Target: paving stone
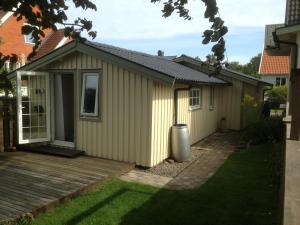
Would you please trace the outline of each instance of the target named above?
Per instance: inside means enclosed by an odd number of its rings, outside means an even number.
[[[164,162],[148,170],[135,169],[126,174],[121,177],[122,180],[136,182],[150,185],[158,187],[162,187],[174,190],[183,190],[196,188],[205,183],[216,171],[224,162],[234,150],[239,141],[240,134],[236,132],[230,132],[228,133],[216,133],[201,141],[193,146],[192,147],[192,155],[189,161],[184,163],[175,163]]]

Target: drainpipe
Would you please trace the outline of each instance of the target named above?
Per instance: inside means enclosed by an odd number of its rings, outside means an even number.
[[[176,88],[174,91],[174,125],[177,125],[178,123],[178,93],[181,91],[188,91],[192,88],[190,87],[186,88]]]
[[[292,94],[292,105],[290,105],[288,114],[289,113],[293,114],[292,115],[291,128],[290,133],[290,137],[288,137],[292,140],[296,140],[299,141],[300,126],[299,128],[300,119],[298,114],[299,112],[294,113],[295,101],[294,103],[295,97],[293,92]],[[276,42],[279,48],[280,44],[286,44],[291,46],[292,48],[293,46],[294,54],[294,61],[292,66],[291,75],[291,82],[295,82],[296,78],[298,62],[298,44],[294,42],[283,41],[279,39],[276,33],[277,32],[273,32],[273,38],[275,42],[275,44]]]

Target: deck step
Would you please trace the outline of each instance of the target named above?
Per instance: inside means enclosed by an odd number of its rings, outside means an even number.
[[[20,145],[16,148],[20,151],[32,152],[37,153],[52,155],[61,156],[70,158],[74,158],[85,154],[85,152],[80,150],[65,148],[54,146],[36,146],[24,145]]]

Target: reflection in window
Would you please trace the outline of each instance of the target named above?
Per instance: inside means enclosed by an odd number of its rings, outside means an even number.
[[[25,43],[30,44],[35,44],[34,41],[34,37],[33,39],[32,33],[30,33],[25,35],[24,34]]]
[[[97,73],[87,72],[89,73],[83,73],[82,91],[81,106],[81,115],[88,116],[98,116],[98,94],[99,78],[99,74]]]

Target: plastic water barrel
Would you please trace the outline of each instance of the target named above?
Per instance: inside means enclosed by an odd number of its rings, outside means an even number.
[[[183,162],[188,160],[189,159],[191,150],[190,145],[189,136],[189,132],[187,124],[176,124],[172,126],[172,155],[177,162]]]

